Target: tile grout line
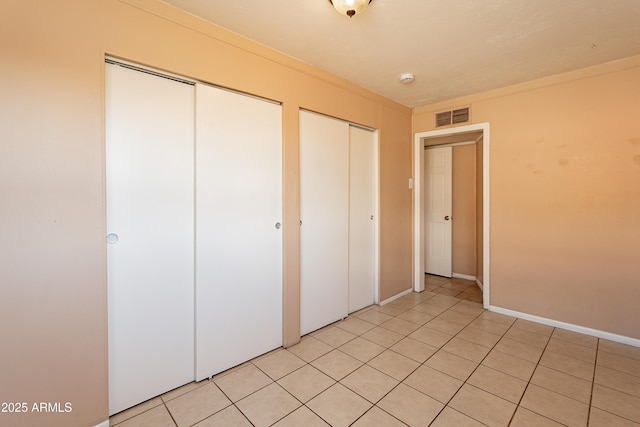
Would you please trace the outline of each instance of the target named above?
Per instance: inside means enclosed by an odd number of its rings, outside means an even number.
[[[594,369],[592,385],[590,399],[588,416],[588,420],[590,423],[590,418],[592,406],[593,396],[594,389],[596,384],[595,379],[597,367],[598,356],[600,351],[607,353],[610,353],[600,349],[600,338],[598,338],[596,350],[596,356],[594,364]],[[636,421],[632,420],[627,417],[620,414],[611,412],[601,408],[597,408],[602,411],[623,419],[636,423]],[[606,388],[628,396],[636,398],[638,396],[603,385],[599,384],[600,387]],[[607,367],[609,369],[614,370],[617,372],[634,377],[637,376],[616,369]],[[614,352],[609,354],[615,354]],[[618,355],[624,357],[626,356]]]
[[[593,372],[591,388],[587,416],[587,426],[590,425],[591,417],[591,412],[593,399],[593,395],[595,386],[595,379],[597,367],[599,349],[600,345],[600,338],[597,339],[596,348],[596,353]]]
[[[231,403],[224,408],[212,414],[207,418],[211,417],[217,414],[227,408],[231,406],[235,407],[235,409],[239,411],[242,415],[251,425],[255,427],[255,425],[248,417],[236,404],[238,402],[262,389],[266,387],[267,385],[253,392],[248,395],[243,397],[236,402],[233,401],[215,381],[212,376],[210,380],[214,385]],[[247,366],[243,366],[238,369],[225,375],[220,378],[223,378],[238,371]],[[258,367],[254,365],[256,368],[262,372]],[[245,361],[242,365],[248,364]],[[253,362],[248,363],[253,365]],[[229,369],[234,369],[233,367]],[[200,422],[204,420],[198,421]]]
[[[178,427],[178,424],[173,415],[166,404],[162,398],[162,404],[169,415],[175,426]],[[198,421],[199,422],[202,420]]]
[[[613,353],[605,350],[601,350],[599,349],[598,351],[618,357],[620,357],[624,359],[628,359],[630,363],[634,363],[638,362],[639,366],[640,364],[640,359],[636,359],[632,357],[628,357],[628,356],[617,353]],[[636,375],[636,374],[624,371],[621,370],[615,367],[603,365],[605,368],[616,371],[616,372],[631,376],[635,378],[639,378],[640,380],[640,375]]]
[[[534,375],[545,352],[546,351],[552,336],[556,328],[554,327],[551,333],[548,338],[544,348],[543,349],[529,378],[521,396],[516,405],[516,408],[513,413],[509,421],[509,425],[512,423],[518,408],[522,407],[536,414],[552,421],[557,422],[557,421],[529,409],[521,406],[522,401],[528,389],[531,384],[531,381]]]

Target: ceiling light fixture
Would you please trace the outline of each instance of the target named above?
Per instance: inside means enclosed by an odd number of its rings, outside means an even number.
[[[372,0],[328,0],[338,12],[344,15],[351,17],[364,11],[369,4],[370,4]]]

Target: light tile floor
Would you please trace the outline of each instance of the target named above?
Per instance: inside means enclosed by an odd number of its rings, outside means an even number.
[[[640,348],[625,345],[486,311],[481,306],[482,294],[471,281],[426,276],[426,292],[412,293],[382,307],[372,306],[304,337],[300,343],[288,349],[278,349],[205,381],[189,384],[111,417],[110,423],[119,427],[148,426],[156,427],[209,426],[359,426],[561,426],[640,426]]]

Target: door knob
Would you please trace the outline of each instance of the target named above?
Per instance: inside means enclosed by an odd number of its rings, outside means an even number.
[[[444,220],[448,221],[450,218],[448,215],[444,217]]]
[[[281,228],[281,224],[282,223],[278,222],[275,224],[275,228],[277,229],[280,229]]]

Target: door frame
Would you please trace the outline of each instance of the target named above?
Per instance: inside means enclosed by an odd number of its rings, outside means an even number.
[[[380,219],[379,221],[380,213],[380,137],[379,130],[366,127],[365,128],[374,132],[374,194],[375,198],[374,203],[374,305],[378,305],[380,302],[380,283],[379,279],[380,275],[380,238]],[[357,126],[359,125],[352,124],[352,126]]]
[[[425,252],[424,225],[424,209],[423,205],[424,195],[423,177],[424,159],[424,140],[430,138],[448,136],[477,131],[483,131],[483,198],[482,202],[483,210],[483,275],[482,279],[483,301],[484,308],[488,308],[490,304],[490,198],[489,190],[490,186],[490,126],[488,122],[450,128],[416,133],[414,137],[414,286],[413,291],[418,292],[424,291],[425,262],[424,257]]]

